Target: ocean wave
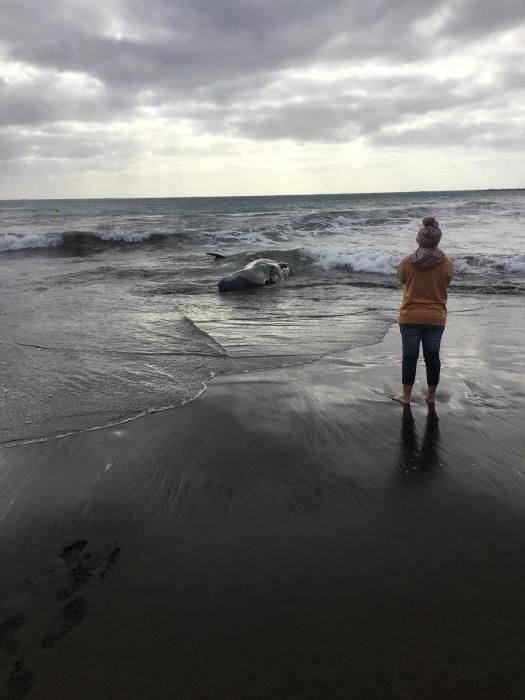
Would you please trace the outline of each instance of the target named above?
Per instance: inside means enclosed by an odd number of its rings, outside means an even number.
[[[98,244],[101,242],[109,244],[132,244],[164,239],[163,235],[150,232],[119,231],[110,226],[106,227],[99,226],[95,232],[73,231],[62,233],[63,245],[69,245],[84,244],[89,246],[91,243]]]
[[[292,230],[297,231],[310,232],[339,233],[356,228],[360,230],[381,228],[386,226],[392,224],[393,218],[391,214],[386,215],[384,212],[359,212],[355,210],[332,210],[312,213],[307,214],[295,219],[292,223]],[[410,218],[405,210],[402,210],[395,220],[397,224],[409,222]]]
[[[13,233],[0,234],[0,253],[48,249],[62,249],[71,254],[102,250],[112,247],[159,243],[168,246],[190,246],[197,256],[202,246],[211,247],[224,253],[232,260],[248,262],[256,257],[268,257],[283,260],[300,273],[306,268],[325,272],[336,271],[343,274],[351,272],[384,275],[394,275],[403,255],[395,250],[368,246],[360,248],[345,244],[344,237],[320,238],[313,236],[307,243],[303,237],[288,239],[278,231],[271,236],[258,231],[203,232],[199,235],[193,232],[177,231],[167,232],[128,230],[110,224],[100,223],[94,231],[74,230],[59,232],[17,234]],[[488,275],[497,276],[525,276],[525,255],[511,252],[507,254],[452,254],[456,276]],[[296,242],[297,248],[283,245]]]
[[[392,274],[396,270],[400,260],[399,256],[379,251],[378,252],[368,251],[343,252],[335,251],[327,251],[325,252],[315,252],[310,254],[316,264],[324,270],[333,269],[339,269],[357,272],[368,272],[386,274]]]
[[[67,231],[59,233],[23,234],[0,234],[0,252],[5,252],[36,249],[57,248],[74,248],[78,247],[87,248],[91,247],[95,248],[107,245],[133,244],[164,239],[165,235],[148,232],[133,232],[119,231],[110,226],[106,227],[101,226],[95,231]]]
[[[313,264],[324,270],[342,270],[354,272],[364,272],[382,274],[394,274],[403,256],[397,254],[379,250],[370,250],[342,251],[334,248],[322,251],[304,248],[303,252],[306,258],[310,258]],[[452,256],[456,275],[484,275],[488,274],[525,275],[525,255],[494,256],[490,255],[464,256]]]
[[[354,210],[333,210],[331,211],[322,211],[305,214],[293,220],[292,225],[292,230],[307,231],[317,231],[329,229],[332,226],[349,226],[354,219]]]
[[[0,237],[0,252],[24,250],[25,249],[50,248],[61,245],[62,239],[60,235],[56,234],[29,234],[25,235],[9,234],[2,234]]]
[[[456,204],[456,206],[451,206],[451,212],[455,214],[478,215],[483,210],[487,210],[496,212],[503,211],[508,212],[508,206],[498,202],[487,200],[480,200],[473,202],[465,202]]]
[[[495,256],[488,256],[480,255],[474,256],[468,255],[454,257],[455,271],[459,274],[525,274],[525,255]]]
[[[510,260],[507,264],[506,262],[506,267],[505,271],[509,273],[525,274],[525,256],[519,256],[522,258],[519,261],[518,259]]]

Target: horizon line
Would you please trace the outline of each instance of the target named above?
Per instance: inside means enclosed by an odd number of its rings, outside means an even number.
[[[219,199],[252,198],[325,197],[375,195],[434,194],[439,194],[469,192],[488,192],[521,191],[525,190],[525,186],[521,187],[513,187],[469,188],[434,190],[376,191],[352,192],[342,192],[322,193],[318,192],[306,193],[271,194],[203,195],[179,195],[157,196],[115,196],[89,197],[85,196],[69,197],[35,197],[25,196],[6,198],[0,197],[0,202],[31,201],[71,201],[108,200],[181,199]]]

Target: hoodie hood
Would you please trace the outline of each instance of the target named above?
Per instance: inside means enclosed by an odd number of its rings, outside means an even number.
[[[409,256],[410,262],[419,270],[428,270],[440,264],[445,258],[445,254],[437,247],[430,248],[424,247],[420,247]]]

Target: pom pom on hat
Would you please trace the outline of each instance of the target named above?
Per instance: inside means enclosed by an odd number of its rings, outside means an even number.
[[[425,248],[434,248],[439,244],[442,234],[441,230],[437,221],[434,217],[430,216],[424,218],[418,232],[417,239],[416,239],[420,247]]]

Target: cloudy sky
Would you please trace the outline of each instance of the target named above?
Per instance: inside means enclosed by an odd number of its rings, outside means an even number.
[[[228,0],[0,0],[0,197],[162,196],[423,190],[525,186],[525,0]]]

